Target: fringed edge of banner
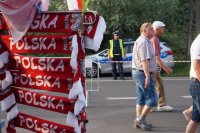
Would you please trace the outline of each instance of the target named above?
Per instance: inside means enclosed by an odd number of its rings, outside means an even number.
[[[67,115],[66,123],[70,126],[74,127],[75,132],[77,133],[81,133],[81,128],[78,122],[78,120],[76,116],[71,112],[70,111]]]

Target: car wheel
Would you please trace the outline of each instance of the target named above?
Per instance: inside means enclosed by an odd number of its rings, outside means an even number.
[[[86,77],[91,78],[96,78],[98,75],[98,69],[96,64],[93,64],[92,67],[92,71],[91,68],[86,68]],[[99,72],[100,72],[100,71],[99,70]]]

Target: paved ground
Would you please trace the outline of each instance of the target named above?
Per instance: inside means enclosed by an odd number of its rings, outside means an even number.
[[[125,78],[127,79],[123,81],[119,80],[114,81],[110,78],[104,77],[100,78],[99,87],[95,80],[92,81],[92,87],[90,83],[90,79],[87,80],[87,88],[95,90],[98,89],[100,90],[97,92],[90,92],[89,101],[89,106],[87,110],[89,122],[87,126],[88,133],[139,133],[144,131],[133,128],[133,121],[135,117],[135,86],[130,76]],[[159,112],[155,111],[148,116],[147,121],[152,123],[154,127],[152,133],[183,133],[187,124],[187,122],[182,115],[182,111],[186,108],[191,104],[191,99],[184,96],[188,96],[188,89],[187,91],[189,79],[187,78],[164,78],[164,82],[168,103],[176,109],[172,112]],[[19,110],[26,113],[30,113],[33,115],[49,120],[61,123],[65,122],[64,118],[63,120],[64,115],[57,114],[48,112],[34,108],[27,107],[23,106],[19,106]],[[18,133],[30,133],[24,130],[18,129]],[[0,119],[5,118],[5,113],[0,113]],[[197,132],[200,132],[199,128]],[[3,129],[3,133],[5,132]]]

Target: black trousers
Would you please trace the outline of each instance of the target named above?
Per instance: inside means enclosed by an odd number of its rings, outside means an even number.
[[[121,55],[115,55],[113,59],[112,57],[112,61],[114,62],[111,63],[112,67],[112,74],[114,79],[117,79],[117,70],[116,65],[118,65],[118,71],[120,75],[120,79],[123,79],[124,78],[123,65],[123,61],[122,63],[123,60]]]

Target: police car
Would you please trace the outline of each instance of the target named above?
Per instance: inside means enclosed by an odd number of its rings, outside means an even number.
[[[110,61],[107,56],[107,53],[108,49],[106,49],[102,51],[92,55],[86,56],[86,59],[88,59],[92,61],[92,69],[88,67],[87,69],[86,67],[86,76],[89,77],[93,77],[93,78],[98,76],[98,74],[99,72],[99,75],[104,74],[112,73],[112,69]],[[126,55],[124,59],[123,58],[124,64],[123,62],[124,73],[131,73],[132,69],[132,51],[134,43],[134,41],[126,41],[128,42],[124,42],[124,50]],[[161,52],[161,56],[160,54],[161,59],[165,65],[169,67],[173,67],[175,65],[174,61],[173,52],[167,45],[166,42],[160,42]]]

